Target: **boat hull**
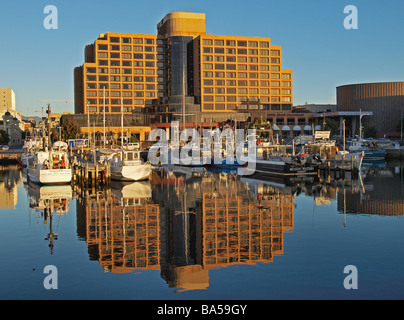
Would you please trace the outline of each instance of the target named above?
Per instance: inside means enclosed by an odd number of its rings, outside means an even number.
[[[36,169],[28,168],[28,178],[30,181],[44,185],[52,185],[67,184],[71,182],[72,178],[72,169]]]
[[[249,161],[247,157],[246,162],[248,162],[248,166],[252,172],[272,174],[273,175],[283,175],[287,176],[300,175],[318,174],[319,166],[314,164],[289,163],[284,161],[272,160],[260,160],[256,159],[254,160],[250,160]]]
[[[364,153],[364,160],[384,160],[386,157],[386,150],[366,150]]]
[[[146,164],[117,166],[118,167],[111,166],[111,179],[119,181],[140,181],[149,179],[149,177],[152,171],[151,164],[149,163],[144,163]]]

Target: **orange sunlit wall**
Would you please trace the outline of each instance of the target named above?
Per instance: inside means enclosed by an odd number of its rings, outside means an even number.
[[[202,111],[217,111],[242,109],[261,110],[267,104],[267,110],[290,110],[293,102],[292,89],[292,71],[282,69],[282,61],[281,46],[272,46],[270,38],[200,35],[194,45],[194,51],[198,52],[200,64],[196,69],[195,84],[195,95],[201,97]]]
[[[105,113],[121,113],[121,104],[125,113],[131,113],[137,109],[150,104],[152,100],[163,95],[166,89],[165,78],[166,74],[164,58],[164,42],[159,36],[151,35],[112,33],[101,34],[101,35],[86,51],[86,61],[81,68],[81,82],[78,78],[76,86],[83,88],[83,94],[85,101],[80,102],[85,105],[82,111],[79,100],[76,106],[76,113],[102,113],[105,104]]]

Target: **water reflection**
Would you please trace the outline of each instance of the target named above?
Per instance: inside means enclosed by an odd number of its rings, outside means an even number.
[[[89,259],[98,262],[105,272],[126,273],[138,270],[160,270],[160,275],[170,287],[182,291],[208,288],[210,284],[209,271],[214,268],[223,268],[235,265],[253,265],[259,263],[272,263],[275,257],[285,254],[284,234],[293,231],[297,197],[303,196],[312,198],[314,206],[329,205],[335,201],[340,213],[399,215],[404,214],[403,191],[403,166],[393,163],[386,165],[368,167],[358,179],[338,179],[318,177],[302,177],[298,179],[279,179],[267,177],[246,176],[241,177],[229,169],[217,172],[207,171],[203,168],[194,169],[181,167],[173,167],[154,172],[151,181],[125,184],[113,182],[111,190],[87,191],[74,189],[77,211],[77,231],[79,238],[87,242]],[[45,222],[50,219],[48,239],[53,251],[53,240],[57,238],[52,231],[52,218],[54,213],[68,212],[68,199],[72,199],[72,188],[39,187],[29,185],[30,207],[40,211]]]
[[[364,172],[362,192],[354,192],[348,188],[345,193],[338,193],[338,210],[343,213],[344,209],[347,214],[364,214],[394,216],[404,215],[404,170],[403,165],[398,162],[381,162],[374,166],[369,166]]]
[[[28,181],[27,186],[29,197],[29,206],[37,216],[37,218],[43,219],[45,225],[49,225],[49,231],[43,238],[49,242],[50,251],[52,255],[54,251],[54,241],[58,239],[58,234],[53,231],[53,220],[55,215],[63,215],[69,212],[69,204],[73,197],[72,187],[70,185],[50,186],[42,186]]]
[[[77,208],[79,236],[87,242],[89,250],[90,260],[98,260],[105,271],[118,272],[130,272],[137,269],[154,269],[161,270],[161,276],[170,286],[183,290],[204,289],[209,286],[209,269],[237,264],[272,263],[274,256],[284,254],[283,234],[293,229],[294,207],[294,197],[292,193],[265,184],[259,188],[259,194],[251,190],[251,184],[244,183],[235,175],[229,174],[209,173],[202,168],[195,170],[180,167],[155,173],[151,182],[139,182],[123,185],[113,185],[111,190],[89,193],[78,199]]]
[[[20,169],[19,171],[19,166],[0,166],[0,210],[15,209],[17,202],[17,185],[22,184],[22,177]]]

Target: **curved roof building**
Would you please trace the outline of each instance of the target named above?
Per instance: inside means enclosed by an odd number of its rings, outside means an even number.
[[[371,111],[373,116],[363,118],[363,123],[364,127],[376,127],[379,133],[397,132],[397,127],[401,118],[404,113],[404,82],[385,82],[381,83],[368,83],[345,85],[337,87],[337,107],[338,111]]]

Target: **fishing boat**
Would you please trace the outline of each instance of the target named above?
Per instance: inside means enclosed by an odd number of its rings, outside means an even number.
[[[385,160],[386,156],[386,150],[384,149],[373,148],[368,146],[364,140],[357,140],[355,139],[351,141],[350,142],[348,149],[351,152],[362,152],[364,153],[363,160]]]
[[[27,175],[29,180],[33,182],[45,185],[49,185],[66,184],[70,183],[72,179],[72,170],[69,163],[68,158],[68,152],[61,150],[50,150],[48,151],[39,151],[31,155],[27,159]]]
[[[34,139],[29,140],[25,141],[23,147],[22,146],[23,152],[18,161],[20,165],[24,168],[28,167],[27,166],[27,159],[31,156],[38,150],[42,149],[42,141],[43,140],[34,138]]]
[[[317,163],[309,161],[307,161],[307,158],[301,158],[298,156],[285,155],[283,156],[273,156],[271,155],[266,158],[262,158],[242,156],[241,160],[248,163],[248,167],[253,168],[255,167],[255,172],[264,172],[269,174],[278,175],[296,175],[317,174],[319,167]]]
[[[180,149],[176,150],[172,149],[170,151],[170,163],[177,166],[192,167],[204,167],[208,162],[211,158],[211,152],[205,150],[201,147],[197,146],[190,147],[184,147]],[[186,156],[183,154],[186,153]]]
[[[110,164],[111,172],[111,179],[121,181],[139,181],[148,179],[152,171],[152,167],[150,162],[145,162],[140,155],[141,151],[139,150],[127,150],[124,148],[114,150],[109,150],[109,155],[106,156],[104,161]]]

